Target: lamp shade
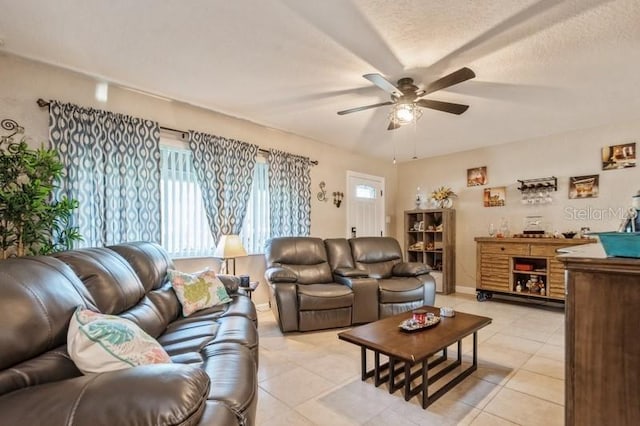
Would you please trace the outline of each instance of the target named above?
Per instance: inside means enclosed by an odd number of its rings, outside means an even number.
[[[239,236],[233,234],[231,235],[223,235],[221,236],[214,253],[214,257],[223,259],[232,258],[243,256],[247,255],[246,251]]]

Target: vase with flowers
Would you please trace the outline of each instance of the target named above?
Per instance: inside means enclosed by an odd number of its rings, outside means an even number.
[[[453,190],[449,187],[445,186],[441,186],[431,193],[431,199],[436,208],[451,208],[453,205],[453,198],[457,196]]]

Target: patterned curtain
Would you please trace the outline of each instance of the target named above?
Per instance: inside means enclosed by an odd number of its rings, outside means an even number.
[[[82,246],[100,246],[140,240],[160,243],[160,169],[159,126],[157,122],[79,106],[52,101],[50,107],[49,139],[52,148],[56,149],[65,168],[66,176],[53,196],[66,195],[79,201],[79,207],[73,219],[73,225],[78,226],[83,239]]]
[[[311,193],[310,164],[309,158],[298,156],[275,150],[270,150],[268,157],[269,170],[270,214],[271,237],[290,236],[308,236],[310,232]]]
[[[189,144],[192,154],[194,167],[202,193],[204,205],[213,238],[217,242],[221,235],[239,234],[241,229],[251,191],[254,169],[259,146],[235,140],[191,131]]]

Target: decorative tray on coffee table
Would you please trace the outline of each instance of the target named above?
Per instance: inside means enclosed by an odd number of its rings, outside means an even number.
[[[420,323],[411,318],[404,321],[400,323],[398,327],[399,327],[401,331],[408,332],[413,332],[427,329],[432,327],[436,325],[440,322],[441,318],[440,316],[435,316],[430,319],[426,319],[424,323]]]

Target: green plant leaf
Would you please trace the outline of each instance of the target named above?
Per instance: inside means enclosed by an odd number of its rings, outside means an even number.
[[[72,226],[73,215],[79,204],[77,200],[62,197],[59,201],[53,200],[52,192],[56,181],[63,175],[64,165],[60,162],[56,150],[41,148],[31,149],[24,138],[19,142],[9,141],[6,146],[0,144],[0,249],[3,257],[17,253],[19,245],[23,245],[25,254],[48,254],[54,251],[72,249],[75,242],[83,240],[76,227]]]

